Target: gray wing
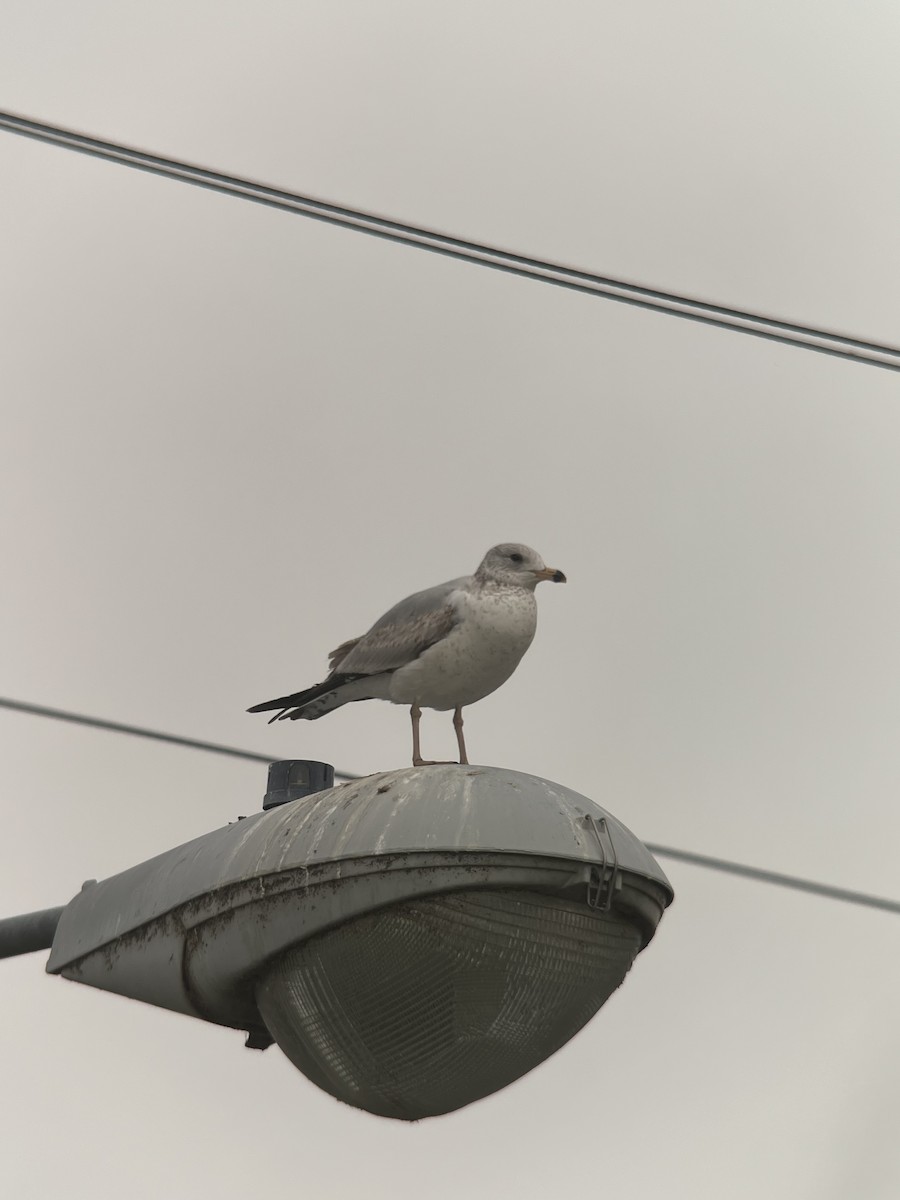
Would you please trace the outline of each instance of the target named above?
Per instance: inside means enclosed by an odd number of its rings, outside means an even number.
[[[419,592],[398,603],[376,622],[368,632],[361,637],[344,643],[330,654],[329,663],[332,673],[359,675],[370,675],[394,670],[415,660],[425,649],[446,637],[459,620],[450,598],[453,592],[470,584],[473,578],[468,575]]]

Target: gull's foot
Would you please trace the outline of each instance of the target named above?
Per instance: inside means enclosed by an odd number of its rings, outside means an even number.
[[[455,760],[425,760],[418,757],[414,757],[411,764],[415,767],[419,767],[429,765],[458,765]]]

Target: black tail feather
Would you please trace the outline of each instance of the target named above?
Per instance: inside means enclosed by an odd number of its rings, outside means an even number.
[[[290,710],[302,710],[307,704],[345,684],[361,677],[359,674],[335,674],[322,682],[302,691],[258,704],[248,709],[249,714],[277,710],[268,723],[287,718]]]

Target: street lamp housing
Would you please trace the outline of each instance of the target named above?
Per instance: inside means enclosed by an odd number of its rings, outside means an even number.
[[[510,770],[448,764],[378,774],[282,804],[206,835],[101,883],[88,884],[62,913],[47,969],[65,977],[248,1032],[250,1045],[266,1045],[271,1037],[313,1082],[349,1104],[386,1116],[412,1120],[453,1110],[510,1083],[556,1050],[590,1019],[622,980],[638,952],[648,943],[674,893],[661,869],[640,841],[611,815],[577,792]]]

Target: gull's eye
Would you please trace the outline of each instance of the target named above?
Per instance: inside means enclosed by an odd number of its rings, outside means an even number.
[[[519,564],[524,561],[522,554],[516,552],[509,555],[512,562]]]

